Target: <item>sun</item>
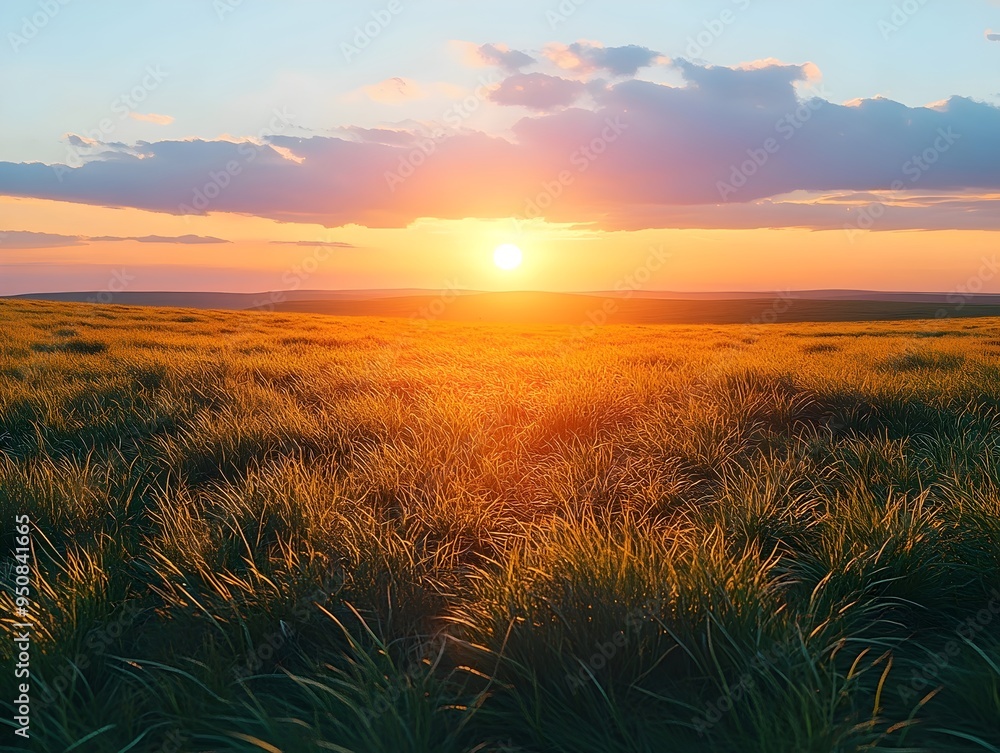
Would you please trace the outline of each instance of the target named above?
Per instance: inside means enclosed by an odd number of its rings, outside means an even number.
[[[517,268],[522,264],[523,256],[521,249],[517,246],[512,244],[504,244],[497,247],[494,252],[493,257],[494,262],[497,267],[503,270],[509,271]]]

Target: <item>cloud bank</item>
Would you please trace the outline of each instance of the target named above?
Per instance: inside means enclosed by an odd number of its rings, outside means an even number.
[[[821,194],[868,192],[883,196],[900,226],[931,229],[947,226],[995,228],[996,200],[989,194],[1000,190],[1000,107],[960,97],[920,108],[880,98],[838,104],[825,94],[815,66],[767,60],[736,67],[709,66],[679,59],[670,64],[685,80],[681,87],[630,78],[641,67],[661,60],[657,52],[636,47],[606,48],[579,42],[547,53],[564,70],[626,76],[625,81],[584,81],[541,73],[522,73],[532,56],[496,46],[475,49],[480,60],[512,72],[485,96],[489,106],[526,107],[533,111],[503,136],[436,124],[397,129],[343,129],[340,136],[273,136],[264,143],[192,140],[109,146],[96,158],[74,168],[31,163],[0,163],[0,194],[144,209],[173,213],[239,212],[285,221],[314,222],[333,227],[354,223],[375,227],[402,227],[421,217],[539,217],[609,229],[694,226],[707,227],[840,227],[852,204],[821,198],[806,203],[780,198],[794,192]],[[913,206],[891,198],[907,190],[954,199]]]
[[[227,244],[231,241],[208,236],[187,235],[174,237],[152,235],[139,237],[103,236],[75,236],[25,231],[0,231],[0,249],[58,248],[88,245],[92,242],[119,242],[128,241],[146,243],[191,245],[212,244]]]

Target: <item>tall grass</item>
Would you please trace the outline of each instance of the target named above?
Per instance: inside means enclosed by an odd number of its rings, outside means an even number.
[[[33,527],[32,749],[46,751],[383,751],[479,753],[722,751],[1000,751],[1000,371],[995,350],[1000,324],[987,319],[953,332],[943,322],[772,326],[606,327],[579,343],[570,329],[359,320],[2,301],[0,322],[0,516],[30,515]],[[1,642],[4,725],[13,717],[12,640]],[[13,527],[5,525],[2,545],[4,583],[13,581]],[[12,592],[1,593],[4,631],[14,633]]]

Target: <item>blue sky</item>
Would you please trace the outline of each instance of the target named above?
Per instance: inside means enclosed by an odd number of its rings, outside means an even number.
[[[705,61],[722,66],[766,58],[819,65],[827,91],[838,101],[882,95],[914,107],[957,94],[997,103],[1000,44],[986,42],[984,31],[1000,27],[1000,5],[982,0],[897,3],[867,0],[817,3],[776,0],[617,2],[586,0],[554,28],[549,12],[560,13],[560,2],[519,0],[500,2],[448,0],[400,0],[402,10],[358,58],[347,63],[340,45],[387,3],[308,0],[244,0],[228,10],[212,0],[180,0],[145,2],[69,0],[36,35],[14,53],[9,36],[22,33],[23,19],[39,13],[39,0],[7,0],[0,15],[0,26],[8,40],[1,50],[0,85],[6,110],[0,160],[55,162],[66,152],[59,139],[67,132],[85,133],[95,128],[114,99],[136,86],[148,66],[159,66],[168,77],[146,101],[150,111],[169,113],[175,122],[167,128],[128,122],[114,133],[123,140],[254,133],[266,122],[270,108],[280,102],[300,114],[302,124],[315,130],[346,124],[372,126],[399,118],[397,112],[362,101],[344,101],[349,92],[394,76],[467,85],[478,73],[458,68],[449,40],[505,43],[515,49],[536,50],[553,41],[596,40],[608,46],[638,44],[672,57],[687,57],[690,39],[708,39],[706,25],[724,29],[701,54]],[[902,6],[918,9],[895,31],[884,26]],[[426,112],[416,108],[407,117],[434,117],[436,104],[426,103]]]
[[[648,257],[651,246],[676,249],[653,288],[680,290],[814,288],[959,289],[970,281],[1000,291],[992,255],[1000,222],[1000,0],[740,0],[616,2],[605,0],[153,0],[5,0],[0,11],[0,100],[4,109],[0,156],[0,293],[100,288],[126,271],[136,289],[281,289],[314,247],[332,249],[301,284],[316,287],[443,287],[458,278],[468,288],[607,289]],[[507,242],[525,248],[523,268],[500,277],[489,261],[493,248]]]

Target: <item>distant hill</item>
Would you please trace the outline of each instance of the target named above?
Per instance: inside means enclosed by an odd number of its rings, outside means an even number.
[[[899,320],[935,319],[943,309],[947,317],[1000,316],[1000,304],[951,306],[938,302],[753,298],[730,300],[676,300],[641,298],[617,298],[591,295],[526,292],[509,292],[452,296],[412,296],[362,301],[292,301],[275,306],[276,311],[326,314],[335,316],[422,317],[450,321],[467,321],[564,324],[607,323],[652,324],[665,323],[685,324],[716,323]]]
[[[961,296],[954,293],[872,291],[859,290],[808,290],[780,292],[681,292],[636,290],[627,292],[613,291],[598,291],[587,294],[597,296],[684,300],[738,300],[783,297],[795,300],[840,300],[863,301],[889,301],[923,303],[941,303],[946,304],[957,301]],[[1000,294],[982,294],[965,297],[966,303],[980,305],[1000,305]]]
[[[940,318],[942,310],[947,317],[1000,316],[1000,295],[981,295],[960,299],[953,294],[835,290],[776,293],[743,292],[723,293],[681,293],[662,291],[637,291],[629,296],[613,291],[586,293],[513,292],[491,293],[464,290],[441,292],[416,289],[321,291],[310,290],[251,293],[201,292],[126,292],[114,294],[110,300],[96,292],[47,293],[20,295],[11,298],[73,302],[95,302],[200,309],[257,310],[324,314],[337,316],[416,317],[456,321],[579,324],[590,322],[635,323],[720,323],[898,320]]]
[[[241,310],[265,307],[272,303],[306,300],[316,301],[337,300],[370,300],[404,296],[437,295],[438,291],[418,289],[327,290],[269,291],[254,293],[163,291],[157,292],[126,291],[112,294],[95,291],[22,294],[6,297],[19,299],[70,302],[98,302],[137,306],[148,306],[205,309]],[[460,294],[469,294],[474,291],[455,291]]]

